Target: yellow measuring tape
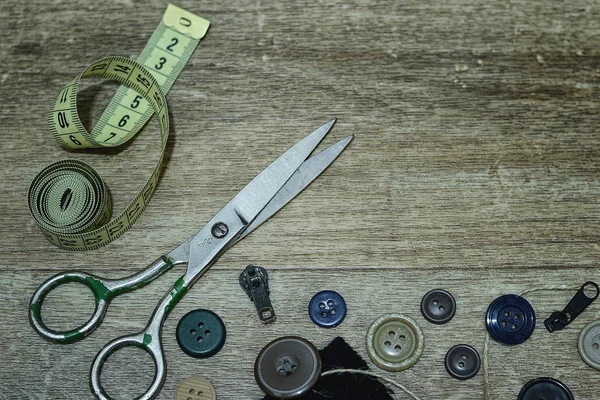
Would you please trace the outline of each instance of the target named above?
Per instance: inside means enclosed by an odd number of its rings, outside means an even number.
[[[61,90],[49,114],[49,125],[54,138],[63,148],[73,150],[87,148],[113,147],[127,142],[142,128],[154,113],[158,116],[161,135],[161,153],[150,177],[139,193],[120,215],[111,221],[111,199],[105,184],[91,167],[79,160],[64,160],[49,165],[36,176],[30,187],[28,200],[31,213],[46,237],[54,244],[66,250],[85,250],[99,248],[109,243],[127,231],[140,216],[156,188],[169,131],[168,109],[165,97],[209,27],[209,21],[170,4],[161,21],[139,58],[135,61],[125,57],[111,56],[95,61]],[[124,85],[119,88],[91,133],[86,130],[77,114],[77,89],[80,79],[94,77],[114,80]]]

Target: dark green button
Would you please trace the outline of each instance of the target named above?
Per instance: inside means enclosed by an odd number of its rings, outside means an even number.
[[[205,358],[210,357],[217,353],[224,345],[226,338],[226,329],[224,324],[220,317],[215,313],[209,310],[203,309],[198,309],[189,312],[182,317],[177,326],[176,333],[177,342],[182,350],[191,357],[200,358]]]

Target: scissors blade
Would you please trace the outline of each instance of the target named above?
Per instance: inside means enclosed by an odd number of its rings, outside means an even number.
[[[353,139],[355,135],[350,135],[324,150],[306,160],[297,170],[251,223],[234,243],[236,243],[260,226],[297,196],[323,172],[329,167],[346,148]]]
[[[250,224],[261,212],[304,162],[335,123],[335,119],[323,125],[297,143],[266,168],[241,190],[224,208],[225,210],[231,204],[237,216],[243,219],[245,223]],[[197,269],[207,267],[205,255],[200,254],[192,256],[193,251],[197,253],[199,246],[191,246],[194,241],[202,242],[205,238],[202,234],[204,228],[175,249],[165,255],[173,264],[188,263],[188,269],[192,269],[195,274]],[[269,216],[261,220],[259,224],[253,225],[252,231],[286,204],[283,203],[271,212]],[[234,245],[238,240],[234,240],[227,245]],[[217,215],[223,211],[222,209]],[[292,197],[287,202],[291,201]]]
[[[236,212],[243,219],[250,224],[279,191],[317,146],[335,123],[335,119],[328,122],[320,127],[293,146],[266,168],[241,190],[231,201]]]

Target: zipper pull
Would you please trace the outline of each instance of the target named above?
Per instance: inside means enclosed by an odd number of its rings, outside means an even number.
[[[248,265],[240,275],[239,282],[246,293],[255,304],[259,318],[263,324],[267,324],[273,322],[276,317],[269,297],[270,291],[268,285],[268,274],[266,269],[262,267],[252,265]]]
[[[567,326],[593,302],[597,298],[600,293],[600,288],[595,282],[589,281],[584,283],[562,312],[558,311],[553,312],[549,318],[544,321],[545,328],[550,332],[561,330]]]

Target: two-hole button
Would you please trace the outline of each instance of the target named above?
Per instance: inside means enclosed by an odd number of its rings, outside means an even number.
[[[420,306],[423,317],[428,321],[435,324],[444,324],[450,321],[454,317],[456,310],[456,302],[453,296],[448,291],[441,289],[434,289],[425,294],[422,299]]]
[[[199,376],[190,376],[181,382],[176,390],[176,394],[175,396],[176,400],[216,400],[216,391],[209,381]]]
[[[481,359],[479,354],[475,348],[465,344],[458,344],[449,349],[445,357],[445,367],[449,375],[456,379],[463,380],[469,379],[475,376],[479,371],[481,364]]]

